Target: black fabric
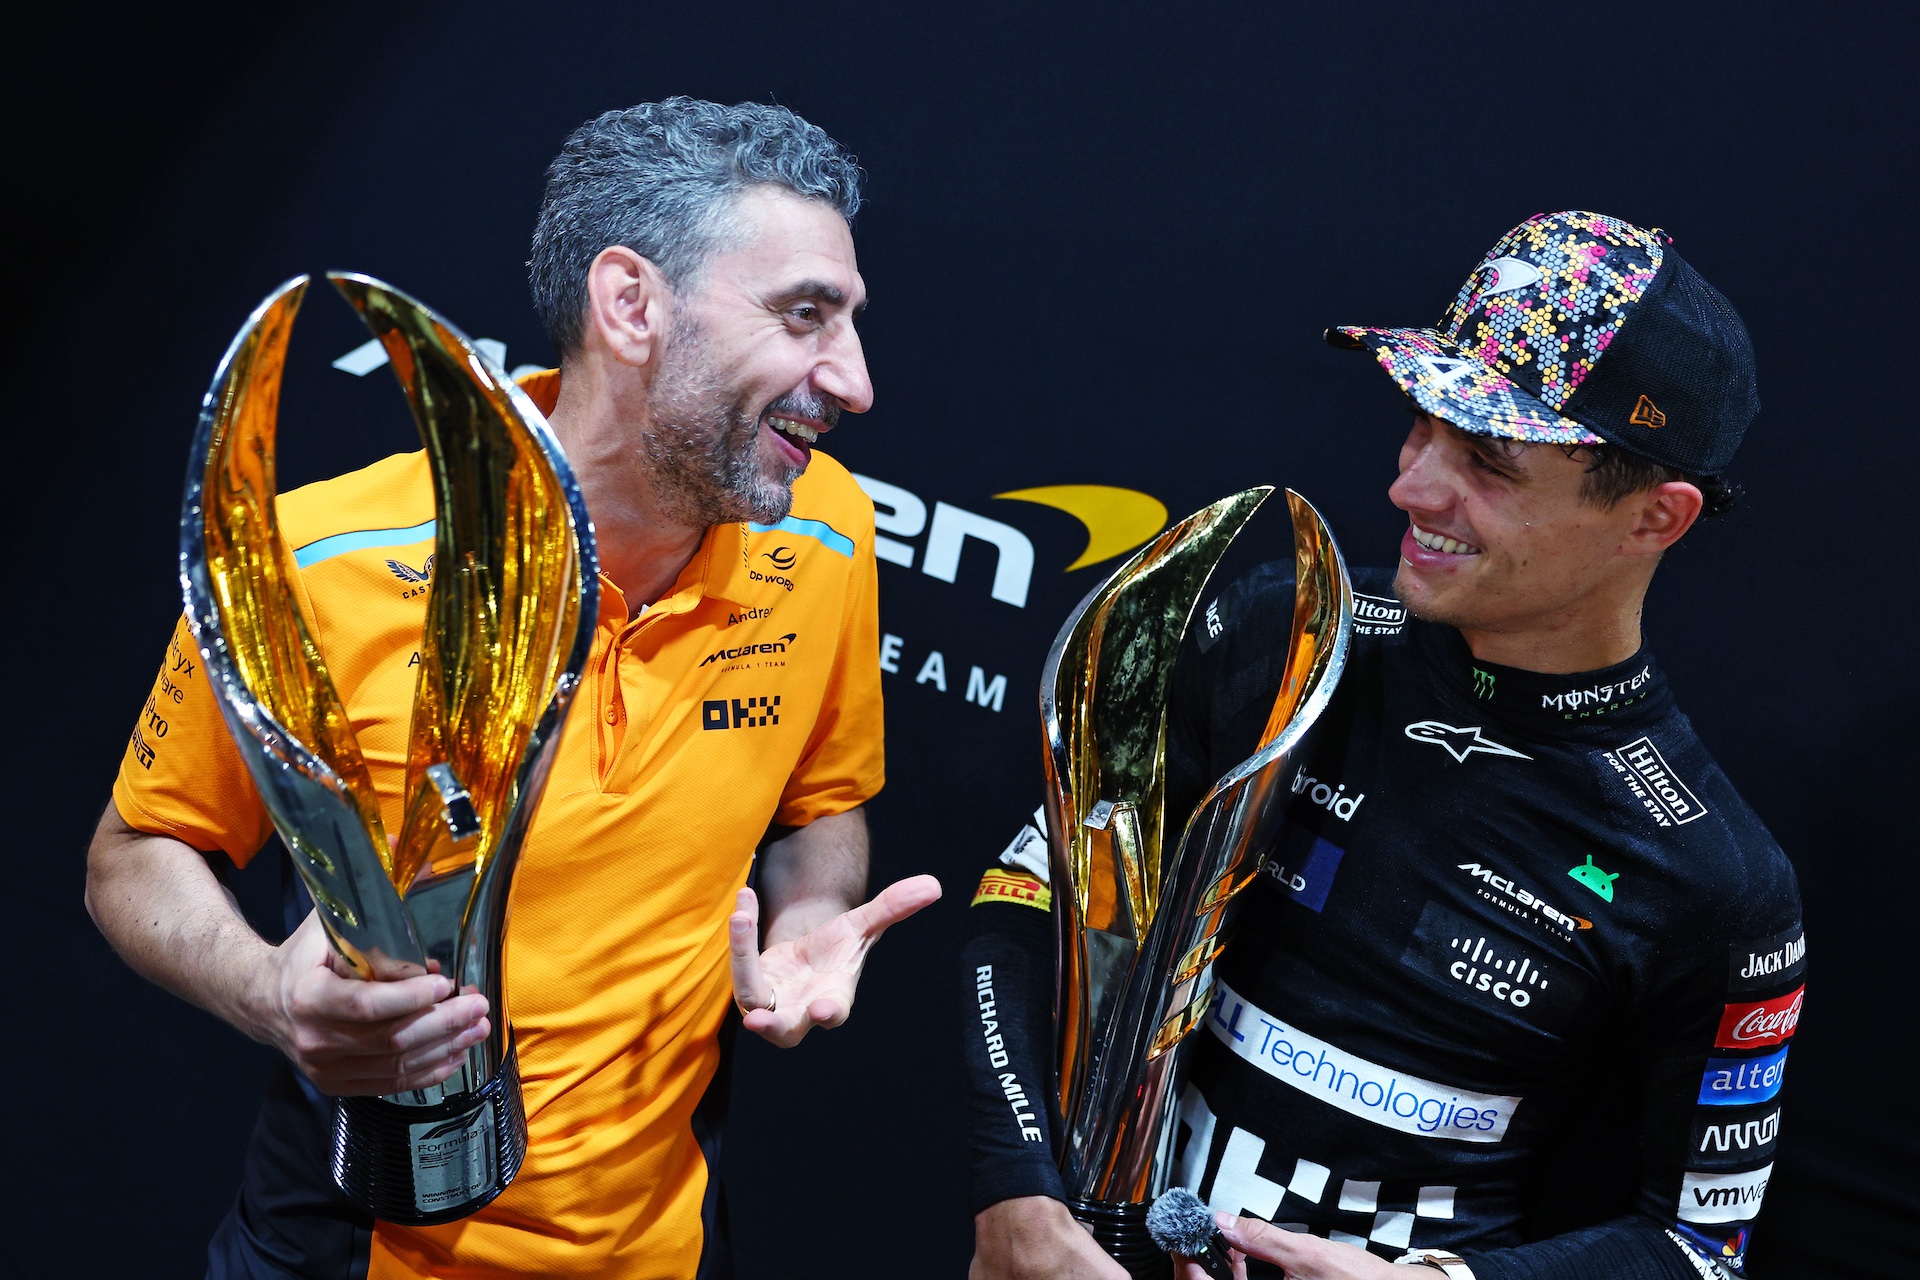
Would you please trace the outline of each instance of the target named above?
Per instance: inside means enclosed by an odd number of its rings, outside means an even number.
[[[208,1280],[361,1280],[367,1273],[374,1220],[346,1199],[329,1176],[334,1104],[282,1058],[275,1062],[244,1159],[242,1185],[234,1203],[208,1243]],[[275,857],[280,875],[280,940],[291,934],[312,910],[312,900],[276,836],[255,857]]]
[[[967,979],[961,1022],[968,1091],[968,1133],[991,1137],[971,1144],[970,1211],[976,1213],[1001,1200],[1038,1195],[1064,1199],[1061,1180],[1051,1154],[1053,1135],[1058,1132],[1058,1101],[1049,1085],[1053,1047],[1053,940],[1051,915],[1030,905],[983,901],[970,910],[962,953]]]
[[[231,1209],[216,1229],[208,1247],[208,1280],[362,1280],[367,1275],[373,1227],[372,1218],[352,1205],[325,1174],[332,1142],[333,1104],[283,1060],[275,1063],[246,1154],[242,1186]]]
[[[1717,475],[1728,466],[1759,406],[1752,344],[1741,319],[1729,303],[1668,245],[1660,268],[1606,350],[1562,410],[1613,443],[1690,474]]]
[[[1190,1045],[1174,1175],[1222,1210],[1251,1212],[1395,1256],[1406,1247],[1452,1248],[1468,1258],[1480,1280],[1582,1276],[1679,1277],[1739,1268],[1778,1129],[1778,1084],[1805,973],[1797,887],[1784,856],[1703,749],[1647,652],[1605,671],[1550,677],[1474,661],[1457,631],[1408,618],[1384,573],[1357,574],[1358,624],[1348,670],[1311,747],[1289,782],[1294,797],[1217,970],[1217,1002]],[[1168,802],[1191,808],[1212,780],[1253,750],[1279,682],[1276,652],[1291,615],[1291,566],[1274,564],[1248,575],[1213,603],[1219,633],[1197,627],[1177,668],[1168,739]],[[976,1200],[1039,1172],[1047,1157],[982,1108],[972,1129]],[[975,953],[1025,946],[1050,1008],[1051,948],[999,927],[1015,908],[976,909]],[[1710,1085],[1721,1103],[1736,1097],[1725,1073],[1765,1073],[1767,1096],[1745,1105],[1698,1105]],[[1683,1195],[1702,1202],[1742,1202],[1739,1222],[1676,1222]],[[1008,1070],[1046,1080],[1045,1038],[1030,1034]],[[1716,1048],[1744,1004],[1774,1003],[1741,1023],[1749,1048]],[[985,1094],[978,1057],[968,1057],[976,1098]],[[1740,1185],[1684,1183],[1687,1170]]]
[[[691,1125],[706,1164],[707,1180],[702,1202],[702,1249],[695,1280],[734,1280],[734,1261],[731,1247],[730,1224],[721,1163],[725,1129],[730,1110],[732,1071],[735,1042],[740,1025],[738,1011],[729,1010],[718,1036],[720,1055],[716,1071],[693,1114]]]

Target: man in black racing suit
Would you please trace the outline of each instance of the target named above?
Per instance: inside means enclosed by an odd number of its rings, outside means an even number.
[[[1397,572],[1359,571],[1350,663],[1308,756],[1292,771],[1288,811],[1220,963],[1210,1015],[1193,1035],[1171,1179],[1209,1201],[1255,1274],[1391,1279],[1395,1260],[1477,1279],[1739,1275],[1778,1141],[1781,1077],[1801,1007],[1806,952],[1792,867],[1701,745],[1639,634],[1639,607],[1661,552],[1731,496],[1719,477],[1756,407],[1748,340],[1733,311],[1656,233],[1586,212],[1534,217],[1496,245],[1462,291],[1442,330],[1343,330],[1336,340],[1370,349],[1417,405],[1390,498],[1411,516]],[[976,1276],[1124,1276],[1067,1216],[1052,1148],[1053,949],[1045,843],[1038,813],[981,881],[965,950]],[[1218,777],[1253,752],[1281,681],[1292,606],[1291,562],[1258,568],[1204,604],[1183,644],[1168,714],[1168,812],[1174,832]],[[1544,1237],[1528,1207],[1548,1152],[1613,1147],[1634,1134],[1626,1159],[1553,1215],[1562,1230]]]

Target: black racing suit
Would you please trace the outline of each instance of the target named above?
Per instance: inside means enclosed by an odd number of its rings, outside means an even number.
[[[1683,1277],[1738,1273],[1778,1140],[1780,1079],[1800,1008],[1805,958],[1797,883],[1786,858],[1698,741],[1648,652],[1600,672],[1552,677],[1475,661],[1457,630],[1410,618],[1382,572],[1356,574],[1356,626],[1349,664],[1307,758],[1292,771],[1288,812],[1216,971],[1216,1002],[1191,1040],[1172,1178],[1223,1211],[1252,1214],[1395,1257],[1409,1247],[1453,1249],[1485,1280],[1513,1277]],[[1053,956],[1042,836],[1026,828],[982,883],[966,945],[973,1210],[1016,1195],[1062,1195],[1050,1140],[1059,1123],[1051,1082]],[[1255,746],[1279,687],[1292,606],[1291,567],[1274,563],[1251,572],[1198,614],[1177,665],[1168,728],[1169,828]]]

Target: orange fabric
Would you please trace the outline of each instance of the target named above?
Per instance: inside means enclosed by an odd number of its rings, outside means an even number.
[[[377,1226],[372,1277],[507,1276],[692,1277],[699,1259],[706,1169],[689,1121],[718,1064],[717,1033],[730,1000],[726,922],[768,824],[799,825],[858,806],[881,789],[883,770],[872,506],[842,466],[819,453],[796,486],[792,518],[766,533],[735,524],[715,527],[669,593],[636,619],[607,579],[591,659],[516,873],[506,953],[506,995],[519,1051],[531,1145],[519,1178],[485,1211],[458,1223],[423,1229]],[[396,830],[425,591],[394,566],[420,570],[433,547],[430,537],[345,551],[303,568],[304,606],[367,760],[389,829]],[[117,778],[113,797],[128,824],[247,861],[272,828],[233,747],[182,621]],[[278,509],[288,544],[299,549],[344,532],[412,529],[434,516],[424,454],[411,454],[281,496]],[[528,387],[550,406],[552,387]]]

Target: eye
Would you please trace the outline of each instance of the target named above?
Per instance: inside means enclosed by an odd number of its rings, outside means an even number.
[[[1471,451],[1469,455],[1471,464],[1474,468],[1482,473],[1501,480],[1512,480],[1512,474],[1494,464],[1478,451]]]
[[[789,308],[786,313],[787,317],[796,323],[809,326],[818,323],[820,316],[820,311],[816,304],[809,302],[804,302]]]

